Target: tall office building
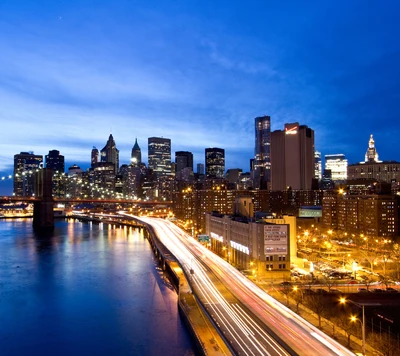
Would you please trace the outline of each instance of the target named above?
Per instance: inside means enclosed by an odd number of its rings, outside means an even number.
[[[295,123],[285,124],[284,130],[277,130],[271,133],[271,189],[283,191],[288,189],[297,190],[311,190],[315,172],[314,165],[315,160],[314,151],[314,131],[306,125],[300,125],[296,121]]]
[[[228,169],[226,173],[226,179],[232,184],[238,184],[242,173],[242,169],[238,168],[233,168],[235,169]]]
[[[317,151],[315,151],[314,158],[315,158],[314,163],[314,178],[318,179],[320,181],[322,178],[322,167],[321,156],[321,152]]]
[[[175,152],[176,174],[177,173],[181,171],[185,168],[190,168],[193,172],[193,155],[191,152],[185,151],[176,151],[178,152]]]
[[[365,162],[378,162],[376,163],[382,162],[378,159],[379,157],[377,151],[375,147],[375,144],[372,133],[370,136],[369,143],[367,151],[365,155]]]
[[[46,162],[46,168],[54,169],[53,170],[53,171],[57,171],[60,173],[64,173],[65,170],[64,157],[58,150],[51,150],[48,155],[45,156]]]
[[[92,167],[97,163],[99,162],[99,150],[95,147],[93,145],[93,148],[91,152],[91,165]]]
[[[14,155],[14,173],[13,192],[15,196],[27,196],[25,197],[33,196],[34,192],[34,178],[33,173],[42,166],[43,162],[43,156],[39,155],[34,155],[34,152],[22,152],[19,154]]]
[[[271,141],[270,122],[270,116],[264,116],[260,117],[255,117],[255,157],[253,165],[254,173],[254,188],[259,189],[267,189],[270,181],[270,171],[271,167],[270,150]]]
[[[142,161],[141,150],[137,142],[137,139],[135,139],[135,143],[132,149],[131,156],[131,165],[138,166],[139,166]]]
[[[197,174],[202,175],[206,174],[205,173],[204,168],[204,164],[200,163],[198,163],[197,166]]]
[[[206,174],[207,178],[223,178],[225,170],[225,150],[220,148],[206,148],[205,152]]]
[[[336,183],[343,183],[347,180],[347,176],[348,160],[346,159],[344,154],[333,154],[331,155],[325,155],[325,170],[330,170],[331,172],[331,179]]]
[[[101,151],[101,162],[104,162],[113,163],[115,167],[115,174],[117,174],[119,169],[119,151],[116,147],[116,144],[112,135],[111,133],[105,146]]]
[[[46,162],[46,168],[52,169],[53,171],[52,193],[54,197],[61,198],[65,196],[66,192],[67,181],[64,175],[65,168],[64,157],[58,150],[51,150],[48,155],[45,156]]]
[[[113,192],[115,188],[116,176],[115,167],[115,163],[111,162],[99,162],[94,165],[92,173],[91,181],[94,185],[96,189],[93,194],[95,198],[101,197],[105,197],[110,196],[111,192]]]
[[[148,140],[148,168],[153,170],[157,177],[166,176],[171,176],[171,140],[167,138],[151,137]]]

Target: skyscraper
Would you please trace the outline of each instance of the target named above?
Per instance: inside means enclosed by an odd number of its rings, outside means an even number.
[[[320,181],[322,178],[322,169],[321,156],[321,152],[317,151],[315,151],[314,158],[315,158],[314,165],[314,178],[318,179]]]
[[[348,162],[344,154],[334,154],[330,155],[325,155],[325,170],[330,170],[331,172],[331,179],[336,183],[345,183],[343,182],[347,180],[347,172]]]
[[[109,138],[105,146],[101,151],[101,162],[109,162],[114,164],[115,168],[115,174],[117,174],[119,169],[119,151],[116,147],[116,144],[113,138],[112,134],[110,134]]]
[[[135,143],[132,149],[131,156],[131,165],[138,166],[139,166],[142,161],[141,150],[137,142],[137,137],[135,140]]]
[[[205,152],[206,174],[207,178],[223,178],[225,170],[225,150],[220,148],[206,148]]]
[[[193,172],[193,155],[191,152],[185,151],[176,151],[178,152],[175,152],[176,174],[177,173],[181,171],[185,168],[190,168]]]
[[[13,192],[15,196],[33,196],[34,192],[34,180],[33,173],[42,166],[43,162],[43,156],[39,155],[36,155],[32,152],[22,152],[19,154],[14,155],[14,175]]]
[[[204,175],[204,164],[200,163],[198,163],[197,166],[197,174],[202,175]]]
[[[97,163],[99,162],[99,152],[97,148],[93,146],[93,148],[91,152],[91,165],[92,167]]]
[[[64,156],[60,154],[59,150],[51,150],[48,155],[45,156],[46,162],[46,168],[52,169],[53,171],[52,193],[54,197],[61,198],[65,196],[66,190],[66,184],[67,186],[66,178],[64,175],[65,167],[64,160]]]
[[[369,145],[367,151],[365,155],[365,162],[381,162],[379,159],[377,151],[375,147],[375,144],[372,133],[370,136],[369,143]]]
[[[271,167],[270,148],[271,141],[270,124],[270,116],[264,116],[260,117],[255,117],[255,144],[254,175],[254,188],[267,189],[270,181],[270,171]]]
[[[156,177],[167,176],[171,175],[171,140],[167,138],[151,137],[148,140],[148,168],[152,169],[156,173]]]
[[[45,156],[46,162],[46,168],[50,168],[54,171],[58,171],[60,173],[64,173],[65,170],[64,157],[58,150],[51,150],[48,155]]]
[[[313,180],[315,172],[314,167],[315,156],[314,155],[314,131],[306,125],[300,125],[296,122],[285,125],[284,131],[278,130],[271,133],[271,190],[285,190],[289,189],[296,190],[311,190]]]
[[[113,192],[115,188],[116,177],[115,166],[114,162],[99,162],[94,165],[92,174],[91,183],[94,183],[96,190],[94,193],[94,197],[98,198],[99,197],[103,197],[110,196],[111,192]]]

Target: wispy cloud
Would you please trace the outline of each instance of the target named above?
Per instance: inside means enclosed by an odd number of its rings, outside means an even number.
[[[218,65],[227,70],[234,70],[253,75],[260,74],[270,77],[278,74],[276,70],[264,62],[255,61],[250,58],[240,58],[244,56],[240,53],[235,53],[235,49],[230,49],[227,53],[223,53],[223,50],[218,46],[216,42],[209,40],[203,39],[201,42],[204,47],[208,52],[210,61]]]

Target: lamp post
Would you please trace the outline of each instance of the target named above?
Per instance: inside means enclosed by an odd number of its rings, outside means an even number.
[[[355,302],[351,300],[343,298],[340,298],[340,303],[342,304],[346,304],[344,303],[348,302],[362,309],[362,320],[360,320],[353,316],[351,317],[351,321],[356,321],[356,320],[360,321],[362,328],[362,353],[364,356],[366,355],[365,348],[365,311],[364,307],[367,306],[373,306],[382,305],[379,303],[361,303]]]

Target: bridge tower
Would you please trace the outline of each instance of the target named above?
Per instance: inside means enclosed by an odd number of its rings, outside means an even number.
[[[34,202],[33,227],[41,229],[44,228],[54,228],[54,220],[53,205],[54,205],[52,193],[52,180],[53,170],[46,168],[35,172],[34,179],[34,189],[35,197],[40,199]]]

